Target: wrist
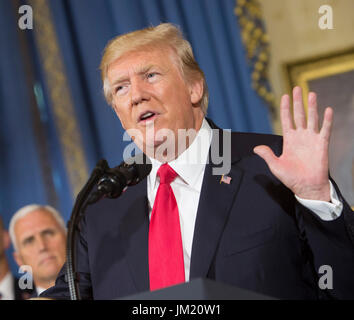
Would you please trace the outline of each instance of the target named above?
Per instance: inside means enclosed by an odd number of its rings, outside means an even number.
[[[316,187],[314,186],[309,187],[311,188],[303,188],[294,194],[298,197],[302,199],[323,201],[330,202],[331,202],[330,190],[330,186],[329,181],[325,185]]]

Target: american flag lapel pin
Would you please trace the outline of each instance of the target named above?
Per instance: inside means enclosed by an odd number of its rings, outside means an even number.
[[[230,184],[232,179],[232,178],[228,176],[223,174],[221,177],[220,181],[220,185],[221,183]]]

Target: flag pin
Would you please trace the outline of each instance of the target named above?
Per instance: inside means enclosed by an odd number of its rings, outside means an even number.
[[[222,175],[220,180],[220,184],[223,183],[230,184],[232,179],[232,178],[226,175]]]

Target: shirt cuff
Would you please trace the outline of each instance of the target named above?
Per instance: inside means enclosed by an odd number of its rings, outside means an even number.
[[[301,204],[315,213],[321,220],[326,221],[332,221],[340,217],[343,207],[343,203],[339,199],[336,191],[331,182],[329,180],[330,186],[330,192],[331,202],[303,199],[295,195],[295,197]]]

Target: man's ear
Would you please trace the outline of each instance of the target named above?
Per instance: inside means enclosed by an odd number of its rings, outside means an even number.
[[[201,101],[203,94],[204,87],[203,84],[203,79],[198,79],[200,80],[194,80],[190,85],[190,90],[191,102],[193,105],[197,105],[197,103],[199,107],[199,102]]]
[[[14,259],[18,265],[19,266],[23,265],[25,264],[21,256],[18,252],[14,251],[13,254]]]

